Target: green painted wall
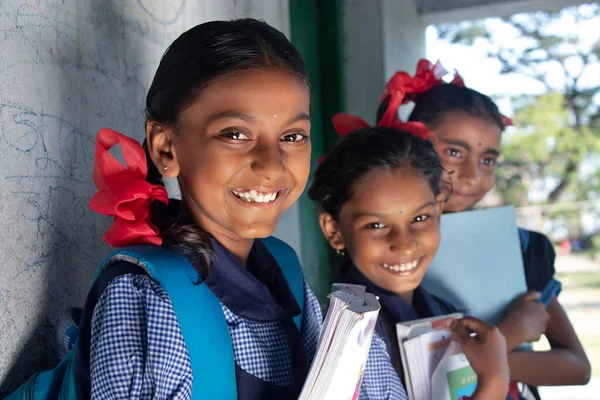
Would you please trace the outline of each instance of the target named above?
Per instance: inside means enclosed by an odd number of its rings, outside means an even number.
[[[338,0],[325,1],[313,0],[290,0],[291,39],[302,55],[308,67],[312,88],[312,105],[311,110],[312,132],[312,172],[316,167],[318,158],[325,153],[337,137],[330,123],[332,115],[342,110],[343,102],[342,68],[340,22],[340,5]],[[303,266],[307,279],[319,300],[324,301],[330,290],[331,282],[337,278],[336,268],[331,268],[332,263],[336,264],[335,255],[328,246],[321,232],[317,219],[318,208],[305,194],[300,198],[301,247]]]

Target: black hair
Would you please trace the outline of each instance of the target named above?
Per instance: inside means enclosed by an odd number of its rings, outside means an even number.
[[[215,81],[239,72],[254,70],[283,69],[299,80],[310,91],[308,72],[299,52],[281,32],[262,21],[251,19],[238,19],[230,21],[213,21],[196,26],[179,36],[164,53],[147,95],[145,111],[147,120],[172,127],[177,131],[180,125],[180,115],[184,109],[196,100],[202,90]],[[200,254],[209,266],[212,255],[212,250],[208,234],[195,224],[183,224],[180,220],[180,202],[170,198],[168,207],[157,201],[151,205],[151,219],[160,231],[164,246],[173,248],[189,256],[193,253]],[[144,142],[148,166],[147,182],[164,185],[161,174],[150,158],[146,142]],[[201,277],[205,274],[204,270],[198,271]]]
[[[406,166],[416,168],[428,182],[436,198],[444,190],[445,184],[450,184],[442,179],[444,171],[439,157],[432,144],[428,141],[409,133],[386,127],[371,127],[355,131],[341,138],[334,146],[332,150],[318,167],[315,172],[313,182],[308,192],[310,199],[319,203],[322,209],[338,221],[342,206],[351,199],[354,185],[358,180],[371,170],[378,168],[393,169]]]
[[[447,113],[455,111],[461,111],[471,116],[482,118],[496,125],[503,131],[505,127],[501,115],[496,104],[487,96],[475,90],[449,83],[437,85],[413,98],[414,103],[414,107],[409,117],[409,121],[418,121],[424,123],[431,131],[438,124]],[[377,121],[379,122],[385,113],[389,103],[389,95],[382,102],[379,106],[377,113]]]

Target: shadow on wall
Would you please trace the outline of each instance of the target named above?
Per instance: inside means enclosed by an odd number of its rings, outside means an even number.
[[[55,102],[51,112],[44,112],[44,101],[30,100],[29,106],[9,110],[14,116],[2,122],[2,109],[0,109],[0,132],[16,132],[8,124],[26,124],[37,136],[36,146],[28,153],[36,155],[24,161],[31,165],[27,183],[32,189],[29,194],[13,192],[15,196],[22,196],[23,208],[35,213],[33,217],[24,211],[14,218],[27,218],[32,232],[27,232],[36,260],[21,271],[11,285],[19,285],[19,279],[35,276],[42,284],[32,290],[23,290],[21,306],[13,309],[16,314],[30,312],[38,315],[19,325],[19,335],[26,331],[22,338],[8,337],[23,344],[13,360],[0,359],[0,373],[3,363],[9,362],[4,381],[0,383],[0,398],[13,390],[38,371],[53,367],[58,360],[56,352],[56,323],[69,306],[82,306],[96,265],[109,249],[99,240],[110,222],[107,218],[94,215],[87,205],[95,191],[92,176],[95,135],[100,124],[111,125],[111,118],[133,119],[134,132],[142,136],[141,109],[145,89],[135,75],[142,49],[139,43],[128,42],[132,36],[124,34],[130,26],[113,2],[73,1],[70,11],[65,12],[48,9],[51,17],[34,7],[14,9],[18,14],[15,36],[27,46],[21,49],[33,59],[41,58],[45,66],[31,67],[51,82],[42,95]],[[14,252],[26,251],[15,241],[16,250],[8,248]],[[13,188],[20,185],[23,181],[15,182]],[[26,90],[15,86],[15,91]],[[8,140],[20,140],[9,136]],[[110,117],[111,112],[119,116]]]

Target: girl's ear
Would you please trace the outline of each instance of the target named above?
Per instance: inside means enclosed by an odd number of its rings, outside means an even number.
[[[340,231],[338,222],[328,213],[323,211],[319,215],[319,223],[323,233],[328,241],[331,247],[335,250],[344,250],[346,246]]]
[[[151,121],[146,122],[146,137],[149,154],[153,162],[163,177],[170,178],[176,178],[179,174],[179,168],[174,143],[173,144],[174,133],[173,129],[164,126]]]

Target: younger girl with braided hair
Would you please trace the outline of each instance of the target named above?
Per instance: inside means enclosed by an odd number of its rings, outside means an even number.
[[[503,116],[490,98],[466,86],[458,73],[450,84],[441,79],[447,73],[439,63],[434,65],[426,60],[420,60],[414,77],[403,71],[395,73],[386,86],[386,93],[378,109],[377,121],[394,120],[402,124],[398,117],[398,109],[403,104],[414,101],[414,107],[408,119],[409,123],[420,122],[436,134],[439,154],[444,168],[451,173],[453,189],[451,196],[444,205],[443,212],[459,212],[469,210],[495,187],[497,162],[501,154],[501,136],[505,127],[512,124],[511,120]],[[535,397],[540,398],[534,386],[583,385],[589,381],[591,370],[585,352],[569,319],[556,297],[551,300],[547,308],[539,301],[541,291],[554,276],[555,251],[548,238],[541,233],[519,229],[526,281],[529,292],[516,299],[498,326],[506,338],[509,351],[509,361],[512,381],[528,384]],[[541,335],[546,335],[551,345],[551,350],[542,352],[527,352],[513,351],[520,343],[540,340]],[[515,400],[520,397],[515,383],[511,384],[511,394]]]
[[[347,282],[366,286],[367,290],[379,297],[381,308],[364,373],[359,399],[372,399],[407,400],[401,357],[395,331],[396,323],[449,314],[457,310],[451,304],[430,294],[420,286],[422,280],[439,246],[440,236],[439,222],[444,202],[449,190],[443,178],[443,169],[438,156],[431,143],[410,133],[389,127],[365,127],[349,132],[343,130],[366,125],[359,117],[336,121],[336,127],[342,136],[316,170],[308,197],[319,203],[321,210],[319,221],[324,235],[333,249],[344,256],[342,278]],[[508,371],[504,339],[498,329],[474,318],[469,317],[455,321],[446,321],[446,325],[460,343],[478,377],[478,385],[472,398],[479,400],[505,400],[508,389]],[[427,135],[426,128],[412,124],[404,129],[419,128],[419,134]]]

